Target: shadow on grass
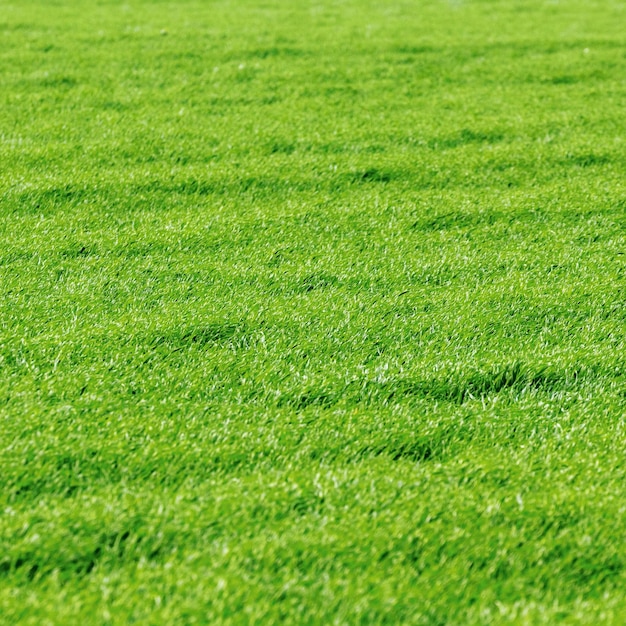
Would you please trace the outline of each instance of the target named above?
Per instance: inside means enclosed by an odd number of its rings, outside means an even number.
[[[422,379],[410,378],[400,378],[384,381],[353,381],[340,388],[313,388],[279,395],[277,403],[279,407],[286,406],[299,410],[314,406],[329,408],[341,403],[373,405],[380,404],[385,405],[405,402],[417,399],[438,402],[446,402],[459,405],[505,392],[516,394],[527,392],[551,394],[557,392],[575,389],[583,379],[588,381],[598,376],[592,369],[579,367],[569,370],[553,370],[546,367],[532,367],[519,362],[493,368],[485,371],[457,372],[445,376]]]

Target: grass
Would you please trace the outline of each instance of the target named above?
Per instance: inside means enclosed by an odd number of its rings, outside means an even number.
[[[84,2],[1,1],[0,16],[0,615],[6,624],[199,624],[292,623],[331,624],[622,624],[626,618],[625,376],[626,200],[623,106],[625,96],[623,2],[526,0],[289,2],[285,0]]]

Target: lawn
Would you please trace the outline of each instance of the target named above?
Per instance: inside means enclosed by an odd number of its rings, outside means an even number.
[[[623,624],[626,620],[626,33],[626,3],[615,0],[291,0],[70,1],[0,0],[0,622],[19,625],[234,624]]]

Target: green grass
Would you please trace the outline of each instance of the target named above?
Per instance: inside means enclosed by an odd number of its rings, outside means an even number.
[[[626,156],[624,138],[626,4],[613,0],[304,1],[270,0],[150,2],[0,1],[0,621],[4,624],[622,624],[626,619]]]

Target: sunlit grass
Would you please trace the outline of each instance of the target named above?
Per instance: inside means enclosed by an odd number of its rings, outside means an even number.
[[[625,5],[619,2],[296,2],[246,1],[0,3],[0,566],[0,621],[23,624],[387,623],[392,624],[623,623],[625,609],[625,409],[626,160],[623,143]]]

